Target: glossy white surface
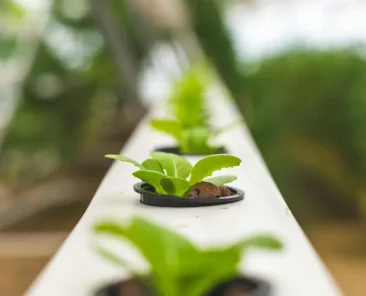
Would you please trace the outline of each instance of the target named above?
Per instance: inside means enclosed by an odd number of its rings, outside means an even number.
[[[139,203],[139,195],[133,192],[132,186],[137,180],[130,174],[135,170],[132,165],[115,162],[105,177],[85,214],[57,253],[35,282],[26,295],[31,296],[82,296],[91,295],[95,288],[106,282],[123,276],[120,270],[96,256],[91,247],[91,227],[96,220],[107,217],[122,218],[139,215],[153,219],[185,235],[201,245],[220,244],[236,240],[250,233],[269,232],[278,235],[285,245],[285,250],[280,253],[267,253],[251,252],[245,260],[245,273],[267,278],[273,285],[275,296],[330,296],[341,295],[336,285],[310,244],[291,213],[271,177],[257,150],[245,125],[241,125],[222,135],[219,143],[226,143],[230,153],[242,159],[241,167],[230,170],[240,177],[232,184],[246,191],[245,201],[224,206],[185,209],[157,208],[146,206]],[[121,153],[137,160],[144,160],[155,147],[171,143],[169,138],[153,131],[149,126],[147,117],[140,124]],[[234,104],[226,99],[219,89],[212,90],[212,107],[216,118],[215,122],[219,127],[240,116]],[[124,247],[122,251],[124,258],[132,250]],[[191,158],[192,162],[198,159]]]

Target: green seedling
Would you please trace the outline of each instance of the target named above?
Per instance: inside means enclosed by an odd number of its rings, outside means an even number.
[[[149,270],[142,271],[136,270],[136,266],[97,244],[96,249],[104,258],[133,273],[135,277],[146,283],[158,296],[202,296],[207,294],[216,284],[236,277],[239,273],[238,267],[242,257],[248,249],[255,248],[267,250],[279,250],[283,248],[281,242],[272,236],[266,235],[255,235],[228,246],[215,248],[202,249],[192,243],[184,237],[172,231],[140,217],[135,217],[127,224],[111,221],[98,222],[94,227],[94,231],[97,235],[101,235],[128,241],[137,249],[149,265]]]
[[[208,156],[201,159],[193,166],[188,160],[178,155],[160,152],[152,152],[150,158],[142,162],[141,164],[127,157],[118,155],[106,155],[105,157],[133,164],[140,169],[133,173],[134,176],[154,187],[155,191],[160,194],[166,194],[184,197],[190,189],[190,188],[199,183],[208,182],[218,186],[222,186],[238,178],[232,175],[220,176],[211,177],[214,172],[226,168],[240,166],[241,160],[235,156],[224,154],[220,154]]]
[[[239,122],[235,122],[216,130],[211,127],[209,123],[210,119],[209,113],[207,110],[205,96],[207,82],[208,78],[203,73],[202,68],[193,67],[176,83],[168,101],[170,105],[170,111],[172,115],[172,119],[152,119],[151,126],[155,129],[171,136],[176,140],[180,149],[183,153],[190,153],[209,154],[214,153],[219,149],[211,144],[217,136],[238,124]]]

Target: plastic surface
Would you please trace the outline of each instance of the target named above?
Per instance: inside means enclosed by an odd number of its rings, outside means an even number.
[[[265,281],[250,277],[239,277],[224,283],[220,284],[207,294],[207,296],[224,296],[228,295],[235,296],[270,296],[270,285]],[[150,291],[140,282],[131,278],[130,280],[118,282],[110,285],[105,286],[98,290],[95,296],[130,296],[134,295],[145,296],[157,296]],[[236,285],[242,285],[248,287],[248,291],[244,293],[237,293],[229,292],[230,289],[237,289]],[[129,293],[124,291],[133,291],[133,293]]]
[[[226,148],[224,147],[218,147],[217,151],[212,153],[182,153],[179,148],[180,147],[174,146],[168,146],[164,147],[160,147],[154,150],[154,151],[159,152],[171,153],[184,156],[206,156],[216,154],[224,154],[228,153]]]
[[[146,183],[141,182],[134,185],[134,190],[138,193],[140,193],[140,202],[144,204],[152,206],[165,207],[199,207],[206,206],[219,205],[231,203],[239,201],[244,198],[244,191],[239,189],[227,186],[231,190],[233,195],[227,197],[213,198],[194,198],[180,197],[169,195],[163,195],[157,194],[154,190],[152,186]]]

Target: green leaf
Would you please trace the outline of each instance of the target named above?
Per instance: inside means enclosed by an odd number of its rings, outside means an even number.
[[[206,120],[204,111],[206,102],[204,97],[204,93],[206,88],[205,74],[202,70],[204,68],[191,67],[188,71],[187,70],[175,84],[169,100],[172,106],[175,117],[184,127],[192,127],[205,124]]]
[[[175,195],[175,188],[174,184],[172,180],[168,178],[163,178],[160,183],[162,187],[168,195]]]
[[[17,52],[18,42],[16,38],[12,36],[10,37],[2,37],[1,35],[0,40],[0,49],[1,47],[0,54],[0,60],[6,60],[12,57]]]
[[[198,161],[192,169],[191,173],[190,182],[193,185],[200,182],[205,178],[212,175],[212,173],[220,169],[232,167],[240,165],[241,161],[240,159],[234,156],[223,154],[219,154],[217,155],[212,155],[204,158]]]
[[[140,170],[133,173],[134,176],[147,183],[154,187],[157,193],[160,194],[166,194],[165,190],[162,188],[161,183],[160,183],[162,179],[166,177],[167,176],[159,172],[147,170],[142,169],[144,170]]]
[[[144,257],[151,267],[151,275],[160,295],[170,295],[185,296],[179,292],[180,286],[177,281],[180,274],[180,264],[192,255],[197,253],[197,250],[188,240],[172,231],[139,217],[132,219],[128,225],[124,225],[116,222],[102,222],[95,225],[94,230],[97,234],[109,235],[117,238],[126,239],[136,247]]]
[[[233,175],[225,175],[221,176],[218,176],[207,178],[203,181],[208,182],[214,184],[217,186],[222,186],[233,181],[237,179],[237,177]]]
[[[182,178],[185,179],[189,176],[192,168],[192,166],[189,161],[178,155],[168,153],[158,152],[154,152],[150,154],[152,155],[151,156],[158,161],[166,172],[167,176],[176,177]]]
[[[130,158],[123,156],[119,155],[115,155],[109,154],[104,156],[107,158],[108,158],[121,161],[122,162],[126,162],[131,163],[137,167],[141,169],[144,169],[144,167],[140,164],[134,160]]]
[[[188,128],[184,129],[182,134],[182,138],[180,142],[182,151],[186,153],[200,153],[205,154],[203,153],[209,154],[213,153],[218,149],[209,145],[209,140],[211,135],[211,131],[205,127],[194,127],[192,128]]]
[[[187,290],[185,291],[186,295],[204,295],[216,284],[237,275],[238,266],[241,260],[242,254],[246,252],[247,249],[252,248],[257,248],[271,250],[279,250],[283,248],[281,242],[272,236],[266,235],[258,235],[247,239],[245,239],[231,246],[218,249],[214,249],[202,251],[201,252],[198,257],[191,257],[190,266],[184,266],[185,270],[190,270],[192,274],[188,277],[191,278],[197,279],[188,283],[184,286]],[[204,279],[199,276],[205,274]],[[214,267],[220,266],[220,268],[216,268]]]
[[[162,173],[164,173],[164,171],[160,163],[155,159],[147,159],[142,163],[142,167],[146,170],[154,171]]]
[[[161,180],[161,185],[165,191],[169,194],[177,196],[185,196],[185,195],[190,188],[191,187],[190,183],[186,180],[181,178],[171,177],[167,177]]]
[[[283,248],[283,244],[276,238],[274,236],[266,235],[256,235],[241,241],[233,246],[233,248],[241,248],[239,249],[248,248],[258,248],[270,250],[280,250]]]
[[[177,140],[181,139],[182,128],[180,123],[176,121],[170,120],[165,120],[153,119],[150,124],[155,129],[161,132],[169,135],[173,137]]]
[[[145,258],[151,267],[150,276],[158,295],[168,296],[172,295],[177,296],[199,296],[206,295],[211,288],[216,284],[237,275],[238,271],[238,267],[243,253],[249,248],[258,248],[274,250],[278,250],[283,246],[278,240],[271,236],[264,235],[254,236],[227,247],[203,250],[199,249],[182,236],[172,231],[148,221],[142,218],[136,217],[127,225],[114,222],[104,222],[96,224],[94,229],[97,234],[101,234],[123,239],[126,239],[136,247]],[[118,260],[114,254],[103,252],[107,259],[121,265],[127,265],[124,261]]]

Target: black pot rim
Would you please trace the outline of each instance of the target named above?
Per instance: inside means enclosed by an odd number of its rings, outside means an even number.
[[[232,282],[244,281],[251,284],[255,285],[256,287],[253,291],[247,292],[244,294],[247,296],[270,296],[271,286],[268,282],[261,278],[250,276],[237,276],[237,277],[217,285],[209,294],[209,296],[214,296],[219,295],[221,296],[221,294],[214,293],[214,290],[218,288],[222,285],[226,285]]]
[[[232,282],[239,281],[244,281],[251,284],[255,285],[256,287],[254,290],[245,294],[247,296],[270,296],[271,286],[267,281],[257,277],[247,276],[242,276],[238,276],[220,284],[220,283],[209,292],[207,296],[215,296],[220,294],[215,293],[220,286],[226,285]],[[123,280],[113,282],[104,286],[100,288],[96,291],[95,296],[118,296],[119,291],[118,290],[119,286],[123,283],[131,280],[134,278],[128,278]]]
[[[206,153],[183,153],[178,146],[163,146],[155,149],[154,148],[154,152],[162,152],[175,154],[183,156],[204,156],[220,154],[226,154],[228,153],[227,149],[223,146],[221,146],[217,147],[217,151],[216,152]]]
[[[196,207],[217,205],[221,205],[235,202],[239,201],[243,199],[245,194],[243,190],[233,187],[227,186],[234,194],[230,196],[226,197],[214,198],[197,198],[181,197],[170,195],[165,195],[159,194],[154,191],[152,191],[153,187],[148,184],[143,182],[139,182],[134,185],[134,191],[140,194],[140,202],[144,204],[152,206],[165,207]]]

